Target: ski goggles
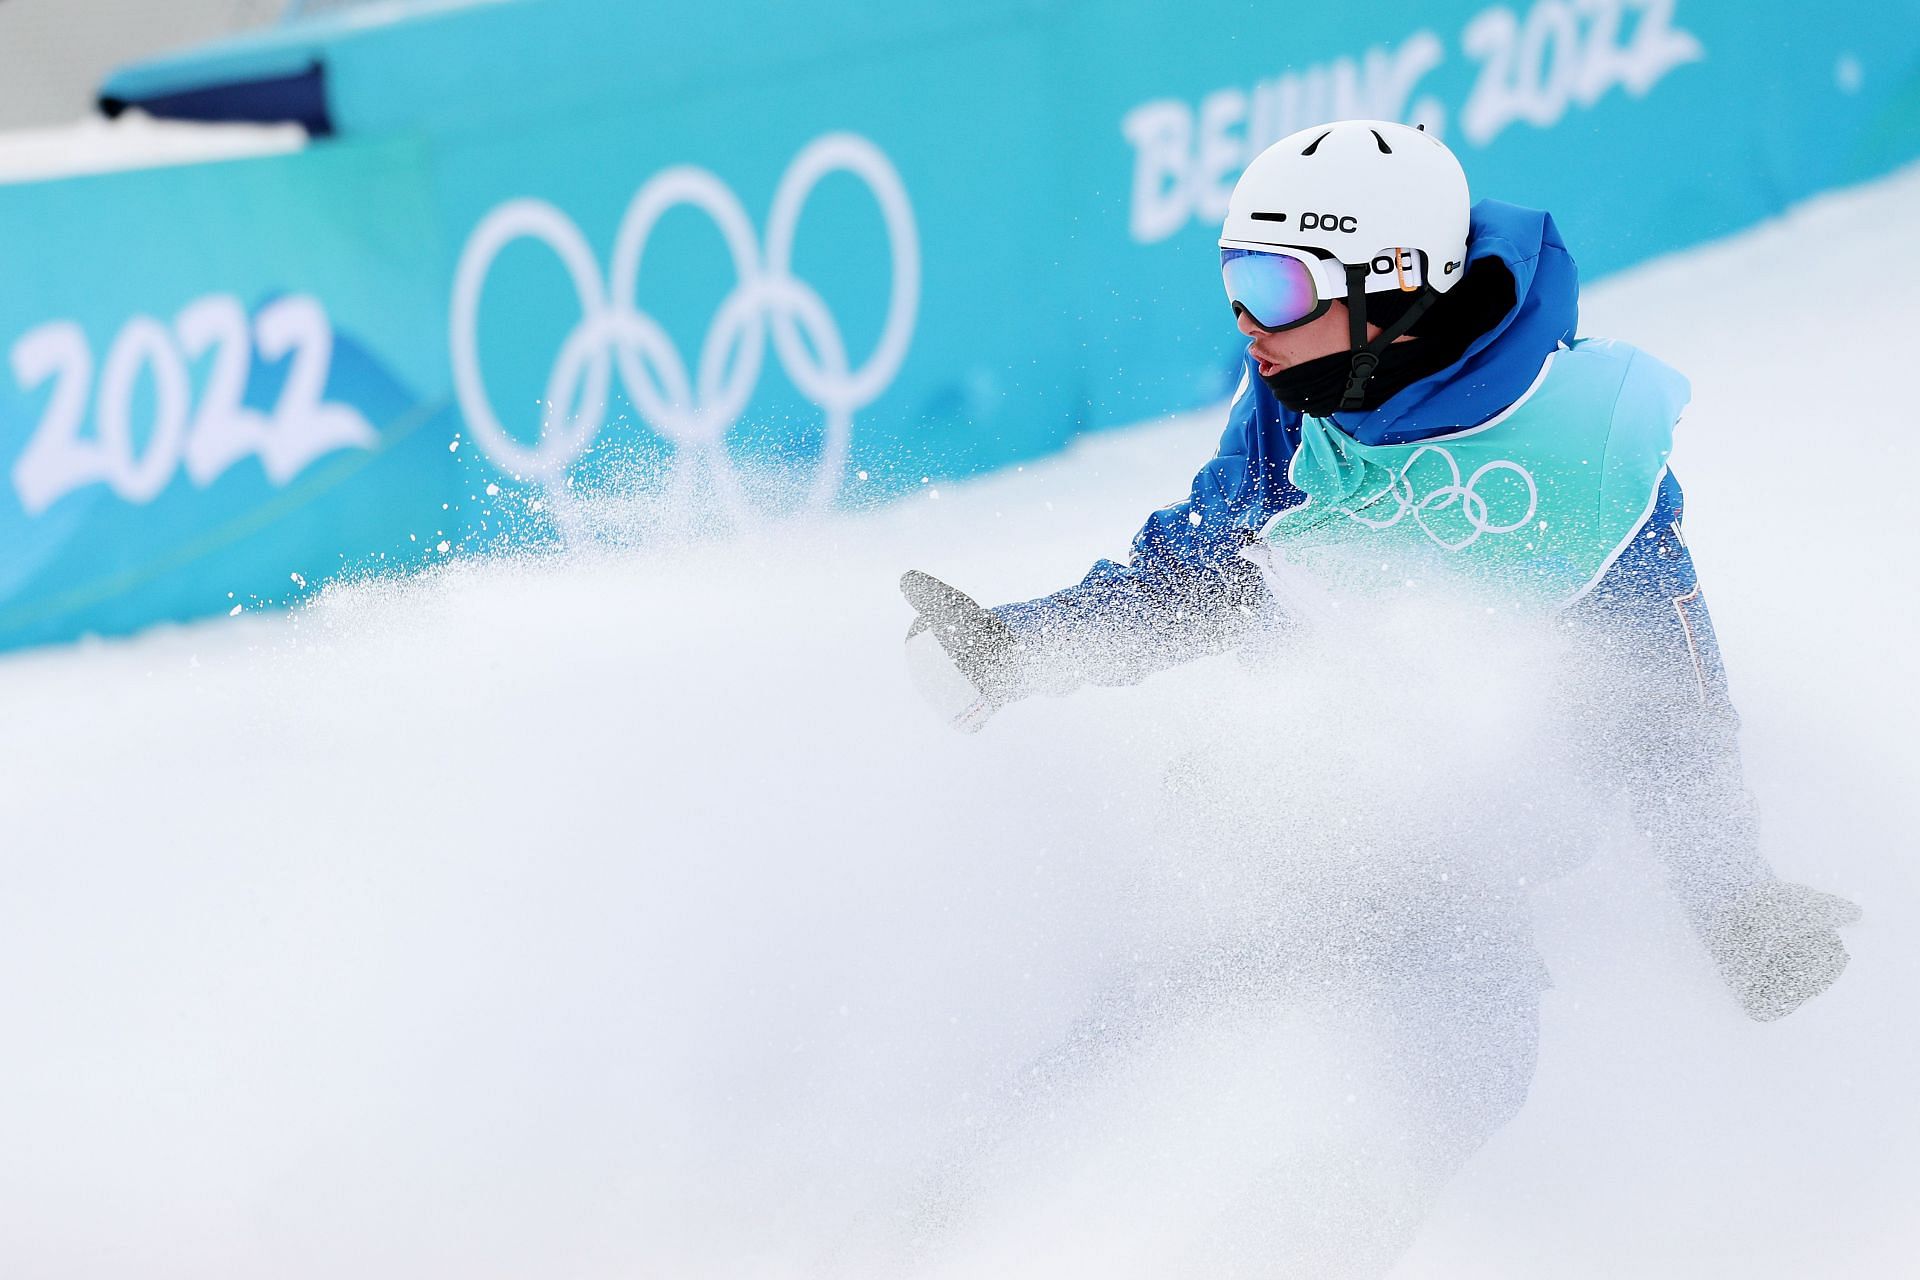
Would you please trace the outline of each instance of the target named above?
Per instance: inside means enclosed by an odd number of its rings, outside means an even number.
[[[1220,250],[1225,291],[1236,315],[1244,312],[1263,330],[1275,332],[1305,324],[1325,313],[1333,301],[1346,299],[1348,288],[1347,268],[1335,258],[1319,258],[1306,251],[1277,246],[1255,249],[1223,245]],[[1381,252],[1369,266],[1372,276],[1394,276],[1393,282],[1379,281],[1383,287],[1411,291],[1420,287],[1419,255],[1405,250]]]
[[[1284,330],[1310,322],[1325,313],[1335,299],[1346,297],[1347,285],[1344,267],[1336,260],[1318,258],[1306,253],[1277,247],[1267,250],[1221,247],[1222,273],[1227,296],[1237,316],[1243,311],[1259,327],[1270,332]]]

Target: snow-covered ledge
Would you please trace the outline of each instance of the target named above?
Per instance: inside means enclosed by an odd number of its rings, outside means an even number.
[[[95,115],[61,126],[0,132],[0,183],[19,183],[80,175],[285,153],[299,150],[308,142],[305,130],[296,124],[214,124],[154,119],[130,110],[114,120]]]

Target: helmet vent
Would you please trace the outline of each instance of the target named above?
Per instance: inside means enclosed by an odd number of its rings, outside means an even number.
[[[1329,136],[1332,131],[1328,130],[1317,137],[1300,153],[1303,156],[1310,156],[1314,154],[1321,142]]]
[[[1370,130],[1375,138],[1381,153],[1391,155],[1392,151],[1385,139],[1377,130]]]

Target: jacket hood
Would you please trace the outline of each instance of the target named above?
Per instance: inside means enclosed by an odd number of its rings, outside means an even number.
[[[1459,360],[1403,388],[1380,406],[1368,412],[1336,413],[1332,420],[1343,432],[1364,444],[1401,444],[1477,425],[1517,401],[1531,387],[1549,353],[1574,340],[1578,319],[1578,278],[1576,266],[1548,212],[1483,199],[1472,209],[1466,270],[1490,258],[1504,267],[1513,280],[1514,303],[1498,321],[1472,340]]]

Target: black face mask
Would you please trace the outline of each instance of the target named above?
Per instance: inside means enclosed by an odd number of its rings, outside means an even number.
[[[1347,387],[1353,353],[1341,351],[1303,362],[1262,378],[1284,407],[1309,416],[1328,417],[1338,409]],[[1419,339],[1387,345],[1377,367],[1364,392],[1360,411],[1371,411],[1412,382],[1442,366],[1433,365],[1429,344]]]

